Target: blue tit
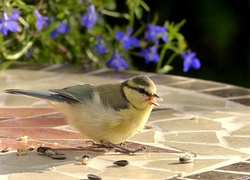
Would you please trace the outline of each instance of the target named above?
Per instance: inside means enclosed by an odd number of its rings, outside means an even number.
[[[149,117],[154,105],[159,106],[158,101],[162,100],[156,93],[156,88],[154,82],[146,76],[142,75],[138,75],[123,82],[110,83],[95,85],[88,84],[72,86],[61,89],[48,90],[54,93],[46,93],[29,90],[13,89],[8,89],[4,91],[13,94],[20,94],[30,96],[47,100],[56,109],[66,115],[68,123],[81,132],[96,142],[100,142],[100,143],[108,146],[115,147],[127,152],[134,152],[133,150],[116,145],[132,137],[136,133],[143,128]]]

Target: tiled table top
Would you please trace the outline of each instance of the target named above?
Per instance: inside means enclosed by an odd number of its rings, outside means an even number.
[[[207,81],[168,75],[163,75],[141,72],[122,71],[118,75],[107,69],[102,69],[85,73],[72,73],[68,71],[61,72],[57,69],[52,71],[44,70],[34,70],[11,69],[0,72],[0,150],[11,146],[11,151],[4,153],[0,153],[0,179],[8,180],[21,179],[87,179],[87,174],[94,174],[104,179],[250,179],[250,90],[230,85]],[[30,89],[44,91],[48,89],[59,88],[82,83],[99,83],[124,80],[137,74],[146,74],[157,84],[158,94],[165,100],[160,102],[160,106],[154,109],[150,117],[146,128],[127,141],[126,146],[134,148],[142,146],[147,147],[145,151],[134,154],[122,154],[111,149],[89,149],[88,139],[67,125],[65,117],[56,111],[44,101],[22,96],[16,96],[5,94],[3,89],[14,88]],[[53,159],[44,155],[39,155],[35,150],[41,146],[47,146],[67,155],[67,159],[61,160]],[[186,154],[195,155],[193,162],[184,164],[179,162],[179,158]],[[17,156],[17,148],[28,148],[33,145],[35,149],[24,156]],[[75,160],[75,156],[82,157],[84,154],[90,157],[86,166]],[[127,160],[129,165],[121,167],[112,164],[118,160]],[[28,137],[27,141],[23,140],[24,135]]]

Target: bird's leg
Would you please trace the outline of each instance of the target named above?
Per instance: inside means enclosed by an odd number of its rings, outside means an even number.
[[[101,147],[103,148],[105,146],[103,144],[94,142],[93,140],[89,140],[85,142],[85,144],[90,143],[91,143],[92,146]]]
[[[144,148],[131,149],[120,146],[109,142],[105,142],[104,145],[106,145],[108,147],[116,148],[120,150],[120,152],[127,154],[134,153],[141,151],[145,150],[144,149]]]

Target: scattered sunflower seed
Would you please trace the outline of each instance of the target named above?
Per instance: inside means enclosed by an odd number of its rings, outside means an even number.
[[[154,128],[154,126],[147,124],[143,127],[146,129],[150,129]]]
[[[30,146],[28,149],[30,151],[32,151],[36,148],[34,146]]]
[[[190,163],[194,161],[194,156],[192,155],[185,155],[179,158],[180,163]]]
[[[28,136],[24,136],[22,137],[21,138],[22,143],[23,142],[27,142],[28,138]]]
[[[115,164],[119,166],[125,166],[129,164],[130,163],[126,160],[119,160],[117,161],[116,161],[112,164]]]
[[[18,156],[22,156],[27,155],[28,150],[25,148],[18,148],[17,150],[17,154]]]
[[[57,154],[57,151],[53,149],[47,149],[45,152],[45,153],[48,157],[52,157],[50,156]]]
[[[88,155],[84,155],[80,158],[81,157],[75,157],[75,160],[79,162],[84,165],[87,165],[89,158],[89,156]]]
[[[182,173],[178,173],[177,176],[179,177],[183,177],[183,174]]]
[[[68,157],[64,154],[62,154],[56,153],[56,154],[49,156],[54,159],[58,159],[62,160],[67,158]]]
[[[13,148],[9,147],[4,148],[1,152],[4,153],[8,152]]]
[[[92,174],[89,174],[87,175],[88,179],[95,180],[101,180],[102,178],[96,175]]]
[[[51,149],[51,148],[43,146],[41,146],[37,148],[37,150],[38,154],[43,155],[45,155],[45,151],[49,149]]]

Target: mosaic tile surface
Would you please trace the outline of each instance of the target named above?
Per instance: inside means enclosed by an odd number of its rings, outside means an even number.
[[[108,69],[101,69],[84,73],[66,68],[48,68],[40,70],[30,70],[18,68],[0,71],[0,150],[11,146],[10,152],[0,152],[0,179],[8,180],[21,179],[87,179],[87,174],[94,174],[104,179],[239,179],[250,179],[250,107],[249,100],[250,90],[248,89],[220,83],[189,78],[167,75],[163,75],[141,72],[124,71],[118,74]],[[158,93],[165,101],[160,102],[160,106],[154,109],[145,128],[126,142],[125,146],[132,148],[146,146],[145,151],[132,154],[122,154],[112,149],[89,148],[88,137],[81,134],[68,125],[64,116],[56,111],[44,101],[22,96],[4,94],[3,89],[13,88],[30,89],[44,91],[55,88],[60,88],[76,84],[89,83],[93,84],[123,80],[138,74],[145,74],[152,78],[157,85]],[[58,160],[36,153],[36,147],[47,146],[55,149],[59,152],[66,154],[67,158],[63,160]],[[17,148],[28,148],[32,145],[35,149],[24,156],[17,156]],[[193,162],[184,164],[179,162],[179,158],[186,154],[194,156]],[[76,161],[76,157],[81,157],[85,155],[90,156],[86,166]],[[127,160],[129,164],[123,167],[112,164],[118,160]],[[23,140],[26,135],[27,141]]]

